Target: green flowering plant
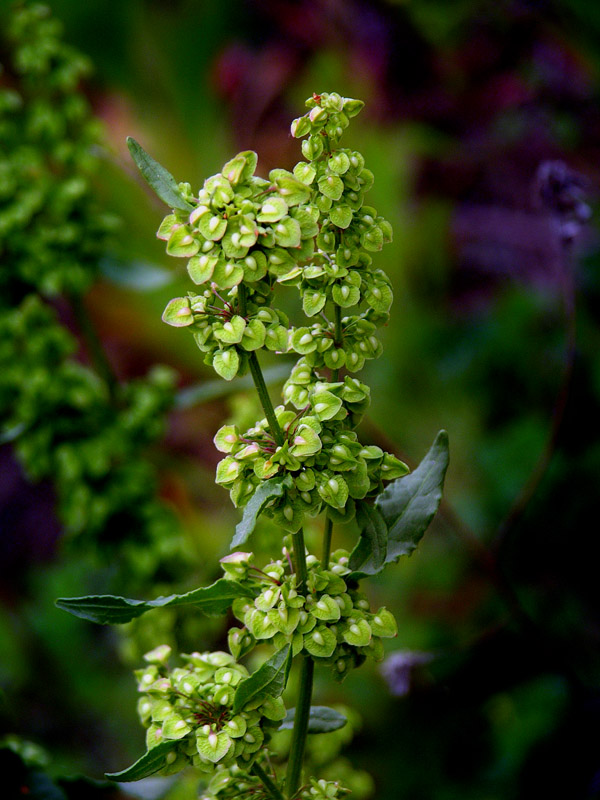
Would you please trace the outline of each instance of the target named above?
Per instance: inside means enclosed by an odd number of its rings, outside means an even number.
[[[265,416],[245,431],[230,423],[218,429],[214,446],[225,455],[217,466],[216,482],[228,490],[233,504],[244,511],[230,543],[232,552],[220,560],[224,575],[210,586],[147,601],[108,595],[57,600],[58,606],[85,619],[105,624],[127,622],[156,607],[187,605],[212,615],[230,611],[239,623],[227,632],[228,652],[182,654],[183,666],[169,668],[170,647],[160,646],[145,656],[149,665],[138,673],[140,718],[147,729],[147,752],[131,767],[110,777],[122,781],[175,772],[191,763],[207,777],[204,798],[257,797],[331,800],[348,792],[338,780],[304,774],[307,735],[331,735],[346,724],[346,717],[334,709],[311,705],[315,666],[326,665],[339,681],[369,657],[382,658],[384,638],[397,635],[395,618],[386,608],[372,610],[360,582],[414,551],[439,506],[448,459],[447,435],[441,430],[421,464],[413,471],[392,454],[360,441],[357,427],[369,404],[370,389],[354,374],[383,351],[376,330],[388,321],[392,295],[389,279],[372,258],[392,237],[391,225],[363,201],[374,180],[360,153],[339,145],[345,129],[364,103],[332,92],[309,97],[305,114],[292,122],[292,135],[302,140],[303,159],[291,172],[273,168],[266,179],[256,177],[257,155],[249,150],[238,154],[194,193],[189,183],[179,183],[132,139],[128,140],[132,156],[149,184],[171,210],[157,231],[171,255],[187,259],[187,271],[196,288],[168,303],[162,319],[175,328],[188,328],[206,361],[227,382],[249,371]],[[283,404],[274,407],[257,357],[261,350],[299,356],[283,387]],[[261,516],[270,517],[281,532],[281,550],[260,567],[244,549]],[[297,290],[308,324],[290,325],[287,315],[275,306],[278,291]],[[333,525],[352,522],[359,532],[353,550],[332,549]],[[324,517],[321,556],[305,549],[304,526],[319,515]],[[282,698],[293,662],[300,663],[297,704],[286,711]],[[291,741],[280,761],[270,743],[275,730],[291,730]],[[252,673],[240,662],[257,663],[265,659]]]

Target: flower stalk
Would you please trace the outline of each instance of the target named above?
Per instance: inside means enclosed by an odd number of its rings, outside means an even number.
[[[293,727],[292,740],[285,781],[286,794],[288,798],[293,798],[296,794],[300,785],[307,737],[313,685],[314,667],[314,660],[309,656],[304,656],[301,663],[300,685]]]

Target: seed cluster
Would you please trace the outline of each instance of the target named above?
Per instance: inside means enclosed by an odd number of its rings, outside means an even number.
[[[244,625],[244,629],[230,630],[230,646],[237,657],[249,650],[256,641],[272,640],[275,647],[280,648],[289,642],[295,655],[302,653],[312,656],[317,662],[332,666],[334,676],[340,680],[353,668],[360,665],[368,655],[380,660],[383,656],[382,638],[397,636],[397,627],[393,616],[385,607],[372,614],[366,595],[350,585],[345,579],[351,572],[348,566],[349,554],[341,549],[332,554],[328,567],[324,568],[314,556],[307,555],[308,574],[305,594],[297,592],[297,577],[286,558],[274,562],[259,570],[252,565],[252,553],[236,553],[221,560],[226,577],[254,587],[257,592],[254,602],[241,598],[234,600],[232,608],[234,614]]]
[[[303,362],[295,368],[284,390],[296,404],[306,399],[306,405],[296,412],[281,406],[274,411],[284,436],[284,443],[277,446],[264,419],[242,434],[235,425],[224,425],[215,436],[216,448],[227,454],[217,467],[216,482],[228,488],[235,506],[245,506],[262,481],[278,475],[284,477],[283,494],[265,509],[265,514],[275,520],[285,531],[298,531],[308,517],[316,516],[324,507],[336,521],[349,521],[355,514],[355,501],[381,492],[384,483],[406,474],[408,467],[392,455],[375,446],[362,446],[354,429],[346,426],[348,418],[356,420],[367,403],[369,395],[368,387],[349,376],[335,383],[315,380],[316,373]]]
[[[285,715],[285,708],[281,698],[265,697],[251,702],[235,715],[232,709],[236,687],[248,676],[248,671],[226,652],[194,653],[181,656],[185,666],[169,668],[170,647],[163,645],[145,655],[148,667],[136,672],[139,691],[143,693],[138,703],[138,712],[142,722],[147,727],[146,742],[149,749],[165,742],[172,742],[173,747],[166,757],[167,765],[162,774],[172,774],[191,764],[205,773],[213,773],[216,765],[238,765],[246,769],[250,767],[257,753],[269,739],[271,729],[276,728]]]

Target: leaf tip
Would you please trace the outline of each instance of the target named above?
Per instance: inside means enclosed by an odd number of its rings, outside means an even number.
[[[447,448],[449,442],[449,438],[448,433],[445,429],[443,429],[438,432],[436,439],[439,443],[443,443]]]

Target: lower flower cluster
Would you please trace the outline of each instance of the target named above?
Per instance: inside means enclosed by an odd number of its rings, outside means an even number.
[[[234,765],[230,767],[219,768],[200,797],[200,800],[257,800],[266,800],[272,796],[265,788],[259,779]],[[345,796],[351,791],[344,787],[337,781],[328,781],[320,779],[311,778],[309,784],[302,787],[293,800],[334,800]]]
[[[172,650],[164,644],[146,655],[147,667],[136,672],[139,692],[144,692],[138,703],[138,712],[143,723],[147,728],[146,742],[149,750],[164,742],[172,742],[172,750],[166,755],[166,765],[161,774],[172,774],[191,764],[205,773],[213,773],[217,764],[250,768],[259,751],[270,737],[270,729],[276,728],[285,716],[285,708],[281,698],[255,698],[236,713],[232,712],[236,688],[249,674],[245,667],[237,663],[233,656],[224,652],[182,654],[184,666],[170,669],[167,662]]]
[[[251,565],[252,553],[235,553],[221,560],[228,579],[254,583],[258,594],[253,602],[241,597],[233,602],[232,610],[237,619],[244,623],[245,629],[233,629],[229,634],[230,649],[238,658],[252,647],[255,641],[272,639],[278,649],[290,642],[294,655],[303,653],[312,657],[316,662],[332,666],[334,675],[339,681],[353,668],[359,666],[368,655],[380,660],[383,656],[382,638],[395,637],[398,630],[393,616],[385,607],[372,614],[365,594],[349,586],[345,579],[350,573],[347,551],[337,550],[331,557],[329,567],[325,569],[313,555],[306,556],[308,572],[306,594],[298,594],[296,574],[291,572],[287,559],[276,561],[259,570]]]

